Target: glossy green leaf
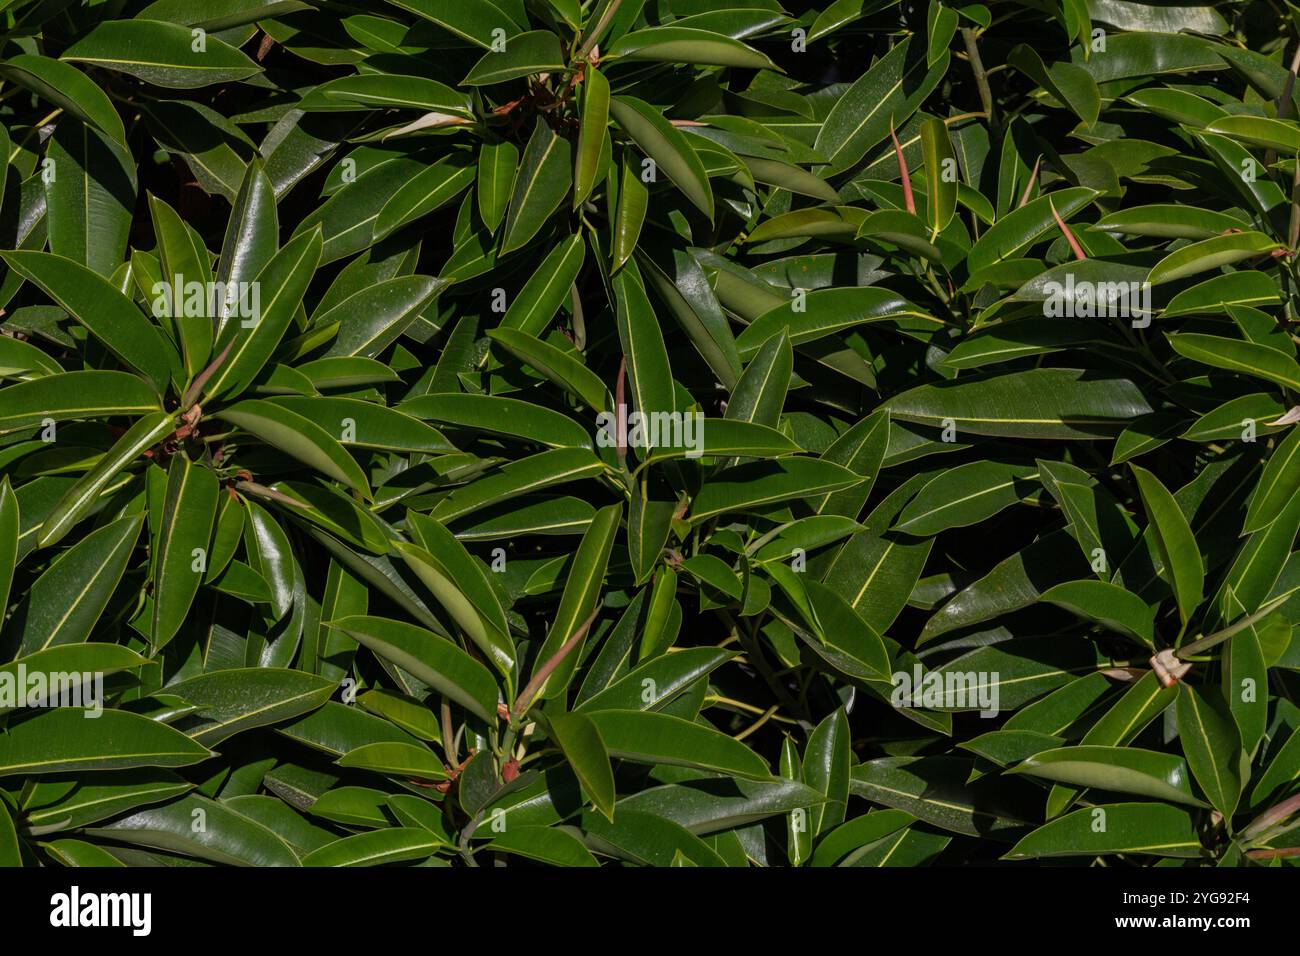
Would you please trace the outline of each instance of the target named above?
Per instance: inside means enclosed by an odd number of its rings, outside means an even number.
[[[332,626],[344,632],[382,658],[402,668],[483,719],[491,721],[495,714],[498,694],[496,682],[485,668],[452,643],[418,627],[389,619],[359,616],[350,616],[334,622]]]
[[[139,372],[161,393],[170,378],[175,360],[157,331],[131,303],[105,280],[78,263],[52,254],[30,251],[3,252],[4,259],[14,269],[34,283],[101,341],[123,363]]]
[[[545,122],[538,120],[522,156],[515,178],[508,210],[505,218],[501,249],[502,255],[525,246],[538,232],[547,218],[559,208],[572,186],[572,148],[568,140],[556,134]]]
[[[693,205],[712,220],[715,208],[713,193],[700,158],[682,133],[678,131],[651,105],[633,97],[613,96],[609,106],[610,114],[641,151],[661,169]]]
[[[191,89],[248,78],[261,71],[261,67],[241,52],[215,36],[205,38],[203,50],[197,50],[190,30],[177,24],[143,19],[104,21],[63,52],[61,59],[131,75],[156,86],[174,89]]]
[[[302,861],[302,866],[321,867],[344,867],[375,866],[427,858],[444,846],[444,842],[424,828],[400,827],[357,834],[341,839],[306,855]]]
[[[569,713],[550,718],[548,724],[550,734],[581,782],[586,793],[600,812],[613,821],[616,796],[615,783],[606,747],[597,726],[590,717],[579,713]]]
[[[26,606],[20,608],[10,626],[19,641],[21,653],[26,654],[63,644],[77,643],[88,639],[123,574],[141,529],[142,522],[139,516],[127,516],[93,531],[58,556],[32,585],[26,599]]]
[[[216,476],[204,466],[194,464],[183,456],[175,456],[169,466],[167,488],[161,525],[157,531],[158,548],[153,585],[154,606],[152,638],[155,647],[165,646],[174,636],[186,618],[207,569],[209,542],[217,512],[219,488]]]
[[[708,728],[669,715],[642,711],[589,711],[586,715],[598,731],[611,756],[643,763],[674,765],[734,774],[748,778],[765,779],[771,774],[767,764],[742,743]]]
[[[1147,853],[1162,857],[1193,858],[1201,855],[1201,845],[1192,815],[1186,810],[1165,804],[1145,803],[1119,803],[1095,809],[1083,808],[1049,822],[1022,839],[1007,854],[1008,859],[1027,859],[1058,856],[1092,856],[1110,854]],[[1103,827],[1096,826],[1098,819],[1106,821]]]
[[[1230,817],[1237,806],[1242,786],[1237,760],[1241,744],[1237,729],[1228,716],[1219,710],[1205,694],[1185,684],[1180,689],[1176,704],[1177,727],[1187,761],[1196,780],[1211,802],[1226,817]]]
[[[1131,465],[1141,496],[1170,584],[1174,591],[1184,625],[1202,599],[1205,573],[1202,559],[1193,534],[1175,499],[1153,474],[1138,466]]]
[[[563,70],[566,64],[557,37],[549,31],[541,30],[520,34],[510,39],[502,51],[489,50],[471,69],[461,84],[473,87],[497,84],[538,73],[546,73]]]
[[[45,710],[9,728],[7,734],[0,738],[0,776],[129,769],[135,767],[176,767],[199,763],[209,756],[208,749],[168,726],[131,713],[106,709],[90,724],[85,713],[77,709],[61,707]]]

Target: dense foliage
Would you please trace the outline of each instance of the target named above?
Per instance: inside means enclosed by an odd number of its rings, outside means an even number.
[[[1300,364],[1297,360],[1300,8],[1284,2],[757,0],[0,0],[0,863],[36,865],[924,865],[1053,858],[1080,865],[1284,864],[1298,846],[1300,553]]]

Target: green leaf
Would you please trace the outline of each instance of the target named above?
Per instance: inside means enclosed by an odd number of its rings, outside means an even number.
[[[1030,757],[1009,771],[1069,784],[1160,799],[1195,806],[1204,806],[1192,793],[1187,763],[1180,757],[1132,747],[1109,747],[1084,745],[1047,750]]]
[[[273,404],[279,405],[300,416],[309,418],[337,430],[342,446],[403,452],[448,453],[455,450],[442,433],[414,417],[369,401],[351,398],[316,396],[286,396],[270,399]]]
[[[180,800],[158,807],[150,807],[101,827],[85,831],[90,836],[177,853],[220,864],[240,866],[299,866],[299,861],[289,843],[271,829],[217,801],[191,793]],[[204,821],[204,827],[198,829],[193,825],[198,818]]]
[[[1240,222],[1229,215],[1186,205],[1155,204],[1114,211],[1102,217],[1089,229],[1095,231],[1114,231],[1132,235],[1166,238],[1206,239],[1221,234],[1227,229],[1240,228]]]
[[[1100,107],[1100,93],[1097,83],[1085,69],[1068,62],[1057,62],[1048,67],[1033,47],[1022,43],[1012,50],[1008,57],[1008,63],[1039,85],[1058,101],[1076,114],[1085,126],[1096,124]]]
[[[185,733],[196,741],[208,746],[214,746],[238,733],[298,716],[316,709],[328,699],[336,687],[335,682],[322,677],[282,668],[258,667],[219,670],[166,686],[166,691],[194,705],[198,711],[184,723]]]
[[[515,178],[519,157],[518,147],[508,140],[489,138],[482,144],[478,155],[476,189],[477,208],[484,223],[494,234],[504,218],[509,204],[511,188]]]
[[[462,82],[464,86],[484,86],[502,83],[534,74],[563,71],[566,63],[558,38],[551,31],[540,30],[520,34],[509,39],[501,51],[489,50],[474,66]]]
[[[121,261],[126,246],[137,189],[137,175],[129,152],[106,134],[79,122],[68,120],[59,124],[47,150],[48,169],[56,171],[45,183],[50,251],[85,266],[98,275],[108,277]]]
[[[247,166],[235,197],[227,224],[214,280],[225,283],[225,288],[255,279],[262,268],[273,256],[278,246],[278,222],[274,187],[260,159],[254,158]],[[222,298],[216,337],[220,340],[230,317],[240,303],[228,296]]]
[[[298,109],[306,111],[352,111],[364,109],[395,108],[416,109],[473,119],[474,115],[467,95],[431,78],[407,75],[398,76],[375,73],[342,77],[324,82],[307,93],[298,104]]]
[[[826,796],[828,802],[809,808],[809,832],[815,836],[826,833],[844,822],[849,792],[852,753],[848,720],[844,709],[837,709],[820,723],[810,736],[803,758],[803,781]]]
[[[77,643],[88,639],[124,571],[142,524],[140,517],[128,515],[87,535],[56,558],[32,586],[25,603],[15,614],[11,627],[20,642],[21,653],[25,654],[62,644]]]
[[[508,37],[521,32],[520,24],[509,17],[501,4],[492,2],[471,5],[467,5],[454,0],[388,0],[389,4],[432,22],[479,47],[490,48],[495,36],[493,31],[502,30]]]
[[[1300,388],[1300,366],[1295,359],[1270,347],[1224,337],[1188,332],[1167,335],[1170,345],[1181,355],[1206,365],[1243,373],[1294,389]]]
[[[1166,576],[1174,592],[1184,626],[1203,597],[1205,571],[1199,548],[1190,526],[1174,498],[1151,472],[1130,463],[1164,567]]]
[[[1131,381],[1123,378],[1109,378],[1076,369],[1043,368],[978,379],[922,385],[890,398],[882,407],[889,411],[891,418],[941,428],[950,421],[958,434],[1060,439],[1093,439],[1114,434],[1131,420],[1152,410],[1145,397]]]
[[[555,485],[576,481],[603,472],[606,466],[587,449],[575,448],[558,448],[511,462],[493,473],[458,489],[439,501],[430,512],[431,516],[444,523],[452,522],[487,507]]]
[[[937,476],[924,486],[900,514],[894,529],[913,535],[932,535],[951,528],[976,524],[1021,501],[1032,490],[1038,471],[1034,466],[986,461],[977,461],[953,468]]]
[[[796,867],[802,865],[810,855],[813,835],[802,812],[797,812],[790,815],[786,823],[787,853],[791,865]],[[786,779],[797,780],[802,776],[802,763],[796,746],[790,736],[783,737],[779,765],[780,775]]]
[[[788,333],[784,330],[768,339],[747,365],[728,402],[725,415],[727,419],[776,427],[779,423],[780,413],[785,403],[793,368],[793,355]]]
[[[586,245],[581,236],[575,234],[551,250],[516,296],[502,320],[499,329],[515,329],[534,336],[541,335],[569,295],[570,289],[577,277],[585,259]]]
[[[25,814],[26,823],[33,828],[56,826],[62,831],[83,827],[113,817],[142,806],[161,803],[182,795],[193,787],[172,771],[158,769],[138,769],[97,773],[69,791],[65,778],[56,776],[33,786]]]
[[[958,14],[936,0],[931,0],[927,16],[927,65],[933,66],[947,50],[956,31],[959,20]]]
[[[405,743],[391,742],[381,742],[364,745],[348,752],[336,761],[339,766],[356,769],[368,770],[392,776],[437,781],[450,779],[441,761],[427,748]]]
[[[62,644],[21,656],[9,664],[0,666],[0,670],[13,692],[24,687],[18,677],[24,671],[29,673],[100,674],[106,677],[119,672],[134,669],[146,664],[147,660],[128,648],[118,645],[103,643],[82,643],[78,644]],[[23,702],[20,695],[14,695],[0,710],[1,715],[17,709]],[[93,708],[96,703],[89,697],[94,688],[83,683],[81,687],[81,702]],[[35,692],[40,699],[47,699],[51,692],[60,688],[47,688],[45,695]],[[75,684],[72,690],[72,705],[76,703]]]
[[[182,454],[173,457],[168,469],[168,480],[161,525],[157,530],[158,551],[154,569],[152,639],[155,649],[165,646],[176,634],[188,614],[208,566],[208,550],[218,506],[219,485],[216,476],[205,466],[193,464]]]
[[[326,333],[333,331],[333,341],[323,358],[376,357],[382,353],[415,323],[445,286],[445,281],[425,276],[402,276],[380,282],[348,297],[314,319],[313,325],[318,326]]]
[[[496,682],[487,669],[449,641],[421,628],[398,621],[375,617],[350,616],[330,624],[384,659],[400,667],[482,719],[491,722],[495,719],[498,691]]]
[[[672,522],[677,509],[677,500],[661,481],[652,481],[652,473],[647,469],[635,485],[629,505],[628,526],[628,553],[637,584],[643,584],[650,578],[659,562],[671,531]]]
[[[122,121],[109,97],[100,86],[75,67],[56,59],[29,53],[20,53],[9,57],[0,66],[0,76],[34,93],[42,99],[55,104],[80,120],[99,129],[117,143],[126,145],[126,136]]]
[[[1252,495],[1242,531],[1243,534],[1260,530],[1275,521],[1300,491],[1300,431],[1292,430],[1271,454]]]
[[[856,238],[858,230],[869,214],[855,207],[842,205],[833,207],[821,207],[797,210],[768,219],[751,231],[745,238],[746,243],[754,244],[781,239],[814,237],[829,240],[850,240]]]
[[[660,655],[640,664],[602,690],[582,701],[577,711],[602,710],[661,709],[733,656],[731,652],[714,648],[679,648],[672,653]],[[672,594],[675,588],[667,588],[668,593]]]
[[[1281,151],[1290,155],[1300,150],[1300,126],[1293,122],[1256,116],[1225,116],[1212,122],[1205,127],[1208,132],[1220,133],[1247,145]]]
[[[1152,268],[1148,280],[1153,285],[1172,281],[1267,254],[1283,247],[1263,233],[1247,231],[1206,239],[1186,245],[1164,257]]]
[[[827,834],[818,844],[810,862],[810,866],[821,867],[840,865],[849,865],[849,861],[857,857],[860,850],[869,847],[907,827],[915,818],[901,810],[886,809],[873,811],[845,823]]]
[[[635,97],[615,96],[611,99],[609,108],[611,116],[647,157],[661,169],[691,203],[711,220],[715,217],[714,197],[702,162],[688,140],[676,129],[651,105]]]
[[[374,235],[376,239],[383,239],[405,225],[423,217],[455,199],[474,182],[476,175],[475,168],[452,161],[433,164],[408,181],[383,206],[374,222]]]
[[[930,238],[932,242],[947,226],[955,213],[957,200],[957,166],[956,159],[946,124],[937,118],[926,118],[921,125],[922,150],[927,179],[926,221],[931,227]]]
[[[13,582],[18,560],[18,546],[21,523],[18,501],[8,477],[0,479],[0,608],[8,608],[10,591]]]
[[[646,217],[649,201],[649,191],[640,174],[641,167],[631,150],[625,150],[620,164],[616,206],[610,252],[611,271],[620,270],[634,252]]]
[[[261,67],[237,49],[215,36],[205,36],[203,50],[197,50],[190,29],[177,24],[143,19],[129,20],[105,20],[63,52],[61,59],[128,74],[156,86],[173,89],[191,89],[248,78],[261,71]]]
[[[546,827],[524,826],[507,830],[494,838],[485,848],[519,856],[539,862],[557,866],[576,867],[593,867],[598,865],[596,860],[578,838],[563,830]]]
[[[160,411],[143,416],[124,433],[107,453],[67,491],[45,518],[38,536],[37,544],[41,547],[48,547],[60,541],[70,529],[95,507],[101,494],[117,474],[145,451],[171,433],[174,427],[174,418]]]
[[[408,565],[448,610],[460,626],[499,669],[508,677],[516,661],[505,612],[485,571],[450,531],[437,521],[412,512],[408,514],[408,527],[420,547],[398,542],[395,547]]]
[[[906,38],[873,63],[867,71],[842,93],[818,131],[814,149],[830,162],[829,173],[840,173],[854,166],[873,147],[887,138],[890,128],[903,124],[934,89],[948,71],[949,59],[946,53],[928,67],[924,57],[909,56],[911,38]]]
[[[816,582],[806,582],[805,587],[813,615],[813,622],[825,645],[824,652],[839,665],[843,664],[843,655],[848,655],[854,665],[854,676],[869,680],[884,680],[891,671],[889,651],[880,635],[858,615],[848,601],[831,588]]]
[[[627,34],[602,53],[604,58],[637,61],[685,62],[693,64],[760,69],[779,69],[767,56],[751,47],[728,36],[692,28],[673,26],[660,26],[641,29]]]
[[[556,134],[546,122],[538,118],[516,174],[502,236],[501,255],[523,247],[538,233],[544,223],[559,207],[571,188],[573,169],[571,156],[572,148],[568,140]]]
[[[569,416],[519,399],[485,395],[444,393],[413,398],[399,407],[399,411],[412,417],[504,435],[557,448],[572,447],[591,447],[592,441],[586,430]]]
[[[370,488],[367,478],[350,454],[326,431],[309,419],[278,405],[259,399],[248,399],[214,413],[216,417],[249,432],[327,475],[369,496]]]
[[[302,865],[308,867],[346,867],[373,866],[424,859],[436,853],[447,844],[425,828],[395,827],[345,837],[303,856]]]
[[[1227,646],[1227,652],[1221,666],[1222,690],[1241,738],[1243,751],[1249,756],[1254,755],[1267,730],[1267,695],[1261,695],[1260,689],[1267,685],[1269,664],[1265,657],[1260,635],[1253,626],[1235,632]]]
[[[217,354],[227,355],[206,385],[205,394],[214,397],[234,397],[243,392],[267,363],[300,305],[302,298],[320,260],[323,240],[320,230],[312,230],[294,238],[270,259],[252,280],[259,290],[257,315],[227,321],[214,349]]]
[[[1051,233],[1055,234],[1058,230],[1053,211],[1067,224],[1073,215],[1086,207],[1099,195],[1099,191],[1088,187],[1067,187],[1032,200],[1003,216],[979,238],[971,248],[967,261],[970,272],[974,274],[1019,255]]]
[[[647,256],[638,257],[644,273],[660,300],[665,303],[696,349],[725,388],[734,388],[741,374],[741,363],[731,329],[700,265],[689,253],[677,249],[673,255],[673,276],[669,275]]]
[[[274,620],[279,621],[291,610],[295,602],[294,587],[294,561],[292,545],[280,524],[267,510],[250,500],[246,503],[247,517],[244,528],[244,544],[252,571],[268,585]],[[231,571],[237,566],[232,564]]]
[[[616,815],[621,821],[624,811],[652,814],[678,824],[696,835],[708,834],[743,826],[813,805],[823,798],[818,792],[795,780],[750,780],[740,777],[732,780],[701,778],[647,789],[620,800]]]
[[[1096,721],[1083,737],[1081,743],[1086,745],[1119,746],[1129,743],[1157,716],[1165,711],[1179,693],[1176,686],[1164,687],[1153,671],[1145,674],[1131,686],[1121,699]],[[1079,792],[1059,785],[1054,787],[1048,799],[1047,815],[1050,819],[1069,807]]]
[[[611,756],[642,763],[673,765],[720,772],[761,780],[770,777],[770,770],[764,760],[743,744],[715,730],[665,714],[643,711],[587,711],[586,716],[593,723]]]
[[[279,733],[290,739],[337,757],[368,744],[381,742],[418,743],[418,739],[382,718],[369,714],[359,708],[331,701],[306,715],[278,728]]]
[[[0,776],[115,770],[139,767],[176,767],[198,763],[210,757],[208,749],[171,727],[138,715],[118,710],[105,710],[89,723],[86,713],[76,708],[59,707],[41,711],[26,720],[9,727],[6,735],[0,735]]]
[[[1119,803],[1097,808],[1083,808],[1046,824],[1022,839],[1005,856],[1009,859],[1027,859],[1062,856],[1090,857],[1109,854],[1151,854],[1162,857],[1193,858],[1201,856],[1202,849],[1193,817],[1187,810],[1165,804],[1143,803]],[[1096,825],[1104,819],[1104,826]]]
[[[107,281],[85,267],[61,256],[35,251],[13,251],[0,254],[13,269],[38,286],[52,299],[106,346],[122,363],[137,371],[152,383],[157,392],[163,392],[178,362],[154,327],[124,296]]]
[[[574,356],[536,337],[516,329],[502,327],[488,332],[493,342],[553,383],[568,391],[598,413],[607,411],[609,404],[608,389],[599,377]]]
[[[616,275],[612,283],[615,296],[617,329],[627,367],[633,409],[645,416],[660,412],[672,412],[675,408],[675,397],[668,355],[662,332],[633,264]]]
[[[734,455],[746,457],[778,457],[803,451],[798,445],[777,429],[753,423],[723,419],[706,419],[698,424],[699,440],[695,448],[676,445],[654,447],[647,460],[656,463],[677,458],[689,458],[702,456],[721,457]]]
[[[842,489],[858,482],[858,477],[846,468],[831,462],[802,457],[788,457],[776,461],[737,465],[719,472],[706,483],[694,500],[689,513],[691,522],[697,524],[709,518],[730,512],[744,512],[775,503]]]
[[[962,758],[939,756],[935,757],[885,757],[864,762],[853,769],[850,792],[873,802],[905,811],[941,829],[973,836],[995,837],[1020,828],[1019,808],[1001,792],[1004,788],[989,785],[989,780],[966,783],[970,762]]]
[[[1156,610],[1136,595],[1116,585],[1103,581],[1080,580],[1059,584],[1043,592],[1039,599],[1059,606],[1086,619],[1097,622],[1108,628],[1138,639],[1154,650],[1154,619]]]
[[[535,676],[540,667],[548,663],[580,633],[585,622],[598,611],[600,594],[605,582],[607,568],[622,514],[622,505],[612,504],[597,511],[575,552],[561,598],[550,624],[545,641],[538,650],[533,671]],[[538,691],[540,698],[549,699],[561,693],[573,677],[583,641],[579,640],[577,645],[558,661]]]
[[[744,160],[744,165],[757,182],[780,187],[802,195],[829,202],[836,202],[840,199],[838,191],[819,176],[790,163],[762,157],[747,156]]]
[[[772,336],[785,330],[794,346],[807,344],[865,323],[915,319],[937,325],[939,320],[925,314],[901,296],[886,289],[867,287],[811,290],[802,298],[797,297],[758,316],[737,338],[737,346],[742,356],[752,356]]]
[[[1237,727],[1202,692],[1184,683],[1180,688],[1176,705],[1177,729],[1187,761],[1196,780],[1212,804],[1227,818],[1231,818],[1238,804],[1242,787],[1238,763],[1241,745]]]
[[[549,733],[582,783],[583,789],[600,812],[613,822],[616,790],[608,753],[596,725],[590,717],[580,713],[567,713],[550,718],[548,722]]]
[[[149,199],[151,215],[158,240],[163,280],[150,291],[157,293],[153,306],[155,317],[168,317],[180,343],[186,383],[200,373],[210,359],[216,321],[220,314],[209,314],[210,300],[205,290],[203,307],[196,315],[191,311],[188,290],[190,282],[198,283],[206,290],[211,279],[211,257],[201,240],[184,223],[172,208],[151,195]]]

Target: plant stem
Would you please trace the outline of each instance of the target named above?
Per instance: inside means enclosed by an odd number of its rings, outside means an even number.
[[[451,766],[459,766],[457,740],[453,729],[450,703],[445,697],[441,704],[441,721],[445,752]]]
[[[734,735],[734,739],[738,741],[742,740],[751,735],[771,719],[778,709],[778,705],[771,705],[754,723],[738,734]]]
[[[470,841],[475,831],[482,820],[484,810],[479,810],[461,831],[459,839],[459,853],[468,866],[478,867],[478,864],[474,857],[474,852],[470,847]]]
[[[997,120],[992,94],[987,79],[988,74],[985,69],[979,52],[974,28],[964,27],[960,30],[983,107],[983,111],[987,114],[990,126],[997,127]]]

